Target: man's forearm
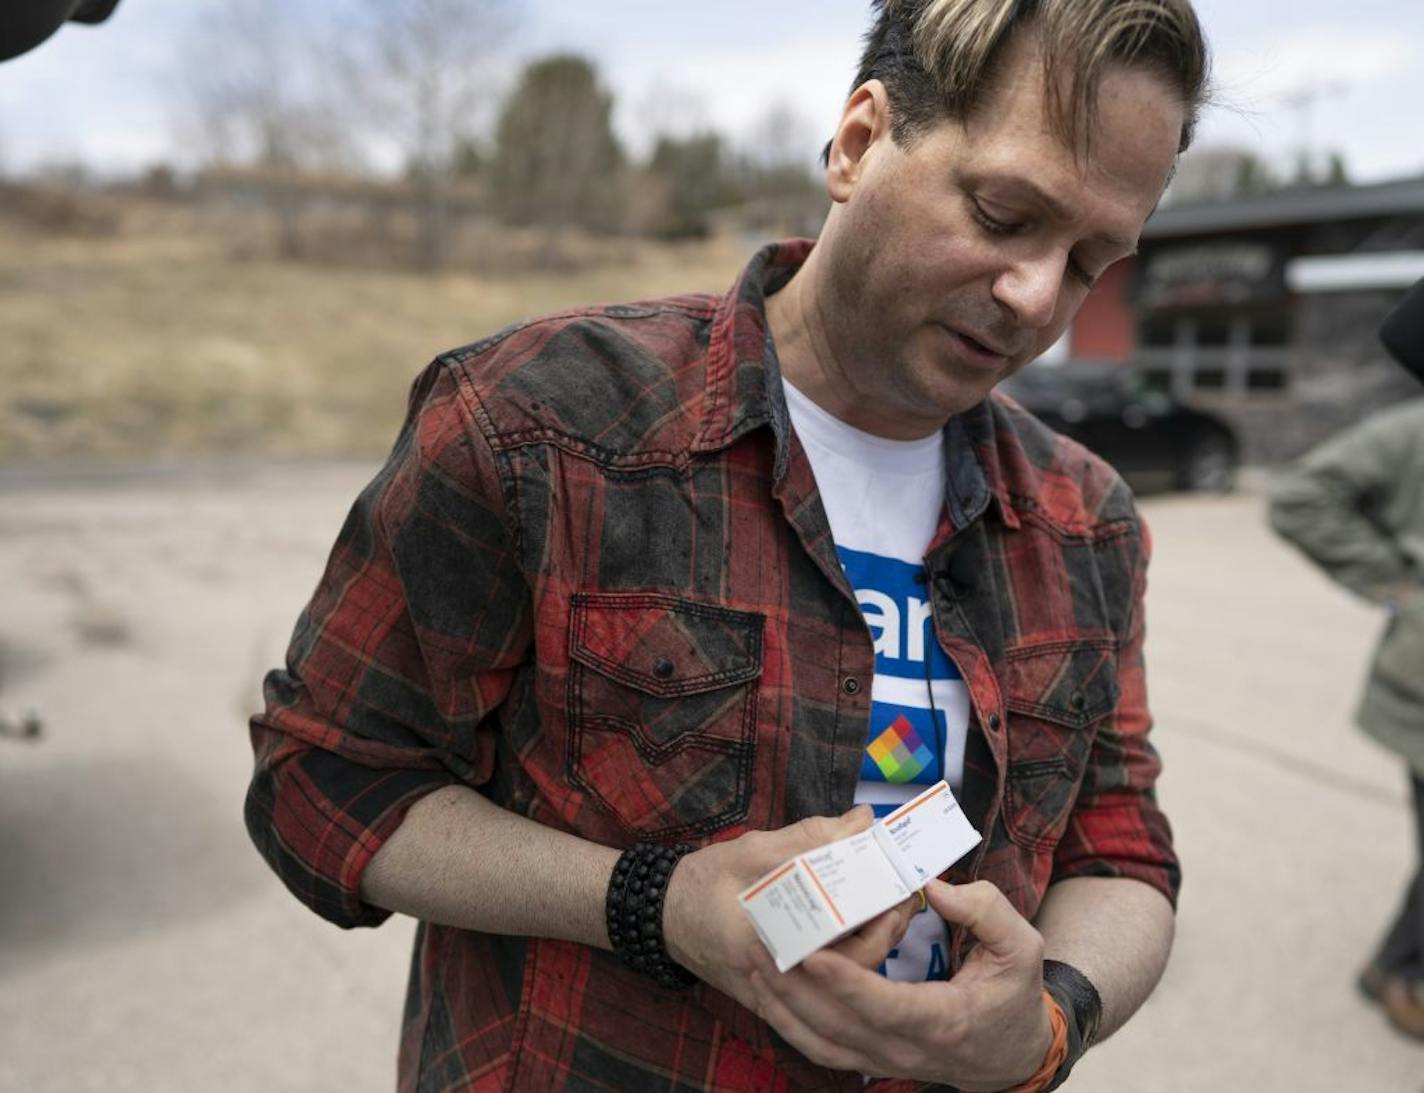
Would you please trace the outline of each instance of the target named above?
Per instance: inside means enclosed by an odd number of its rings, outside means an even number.
[[[362,899],[375,906],[436,923],[488,933],[554,938],[608,949],[604,908],[609,879],[620,852],[541,825],[501,808],[467,787],[446,787],[419,801],[367,866],[360,885]]]
[[[1045,939],[1045,958],[1068,963],[1084,974],[1096,988],[1104,1006],[1097,1039],[1101,1041],[1127,1021],[1154,989],[1165,967],[1173,939],[1175,919],[1171,905],[1160,892],[1146,884],[1130,879],[1085,877],[1063,880],[1048,889],[1035,924]]]

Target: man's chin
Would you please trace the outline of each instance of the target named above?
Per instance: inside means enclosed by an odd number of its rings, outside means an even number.
[[[930,420],[931,414],[942,425],[952,418],[968,411],[984,402],[992,391],[994,384],[979,383],[975,384],[957,384],[950,388],[942,388],[933,392],[927,392],[916,408],[918,415]]]
[[[982,403],[999,383],[1018,369],[1013,361],[1005,361],[1000,368],[989,371],[982,371],[976,368],[961,368],[940,373],[941,382],[933,392],[926,392],[926,404],[942,408],[946,419],[962,413]]]

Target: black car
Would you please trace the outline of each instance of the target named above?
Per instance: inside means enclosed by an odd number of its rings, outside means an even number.
[[[1149,477],[1168,480],[1175,488],[1198,491],[1228,492],[1233,486],[1240,451],[1233,431],[1219,419],[1179,403],[1162,390],[1146,386],[1130,366],[1113,363],[1072,361],[1056,364],[1037,362],[1001,383],[1000,388],[1053,429],[1076,440],[1112,464],[1124,477],[1141,482]]]

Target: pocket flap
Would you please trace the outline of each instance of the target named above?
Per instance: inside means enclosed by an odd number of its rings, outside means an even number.
[[[1116,676],[1116,642],[1109,638],[1062,642],[1009,649],[1006,653],[1007,674],[1005,702],[1010,710],[1057,723],[1070,728],[1082,728],[1111,712],[1118,702],[1119,692]]]
[[[629,686],[660,697],[687,695],[746,682],[761,675],[761,646],[764,615],[704,604],[656,593],[587,593],[574,595],[570,648],[571,658]]]

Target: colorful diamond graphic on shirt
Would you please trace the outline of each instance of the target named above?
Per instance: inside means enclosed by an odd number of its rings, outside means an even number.
[[[935,761],[932,751],[923,741],[907,717],[902,714],[879,736],[869,744],[867,751],[887,781],[893,783],[908,783]]]

